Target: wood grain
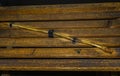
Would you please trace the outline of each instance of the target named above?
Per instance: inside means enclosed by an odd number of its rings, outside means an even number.
[[[73,29],[88,28],[116,28],[114,27],[120,28],[118,27],[120,24],[120,20],[119,19],[116,19],[112,20],[88,20],[80,21],[82,20],[70,21],[43,21],[31,22],[33,21],[29,22],[12,22],[15,24],[24,26],[33,27],[39,29],[64,29],[62,28],[67,29],[71,29],[75,28]],[[0,29],[6,29],[10,28],[10,26],[6,23],[8,22],[0,22]],[[13,28],[18,29],[18,27],[12,27]]]
[[[93,28],[90,29],[88,28],[85,29],[83,28],[79,29],[54,29],[56,33],[61,33],[68,34],[72,37],[119,37],[120,35],[120,28],[97,28],[99,29]],[[5,30],[7,29],[1,29],[0,32],[1,36],[0,34],[0,37],[43,37],[41,38],[46,37],[48,37],[48,35],[43,33],[31,31],[32,30],[18,29],[11,29]],[[42,29],[47,31],[50,29]]]
[[[64,38],[0,38],[0,47],[10,47],[8,46],[15,47],[92,47],[89,45],[81,43],[79,44],[75,43],[77,44],[73,44],[71,41],[63,39]],[[89,38],[87,39],[95,42],[97,43],[95,44],[98,44],[110,47],[120,47],[120,38],[118,37],[114,38]]]
[[[0,14],[7,15],[5,14],[10,14],[8,15],[13,14],[23,15],[28,14],[26,15],[33,14],[51,14],[64,13],[62,14],[69,13],[78,13],[76,12],[80,13],[83,12],[81,13],[88,12],[101,12],[116,11],[120,11],[120,3],[118,2],[119,3],[115,2],[117,3],[98,3],[94,4],[96,3],[86,4],[69,4],[63,5],[65,4],[61,5],[63,4],[59,5],[49,5],[33,6],[11,6],[3,8],[1,6],[0,13]]]
[[[114,18],[119,18],[120,16],[119,12],[120,10],[120,3],[118,2],[119,3],[115,2],[117,3],[105,3],[101,4],[103,3],[93,4],[87,4],[79,5],[81,4],[68,5],[70,4],[66,5],[56,5],[40,6],[22,6],[6,7],[0,7],[0,12],[1,18],[0,16],[0,21],[18,21],[35,20],[66,20],[83,19],[102,19],[111,18],[109,19]]]
[[[45,15],[1,15],[0,17],[0,21],[4,21],[2,22],[7,21],[44,21],[47,20],[45,21],[50,20],[83,20],[87,19],[85,20],[92,19],[90,20],[95,19],[112,19],[119,18],[120,16],[119,12],[112,12],[98,13],[91,13],[87,12],[89,13],[78,13],[64,14],[53,14],[47,15],[49,14]]]
[[[112,25],[111,28],[120,28],[120,17],[119,19],[113,20],[112,23],[113,27]],[[115,26],[114,27],[114,25],[115,25]]]
[[[86,20],[84,21],[48,21],[38,22],[40,21],[36,22],[14,22],[14,24],[26,26],[33,27],[39,29],[61,29],[66,28],[67,29],[71,29],[76,28],[74,29],[85,28],[101,28],[110,27],[108,24],[109,20]],[[7,29],[11,27],[3,22],[1,22],[0,25],[0,29]],[[19,29],[17,27],[13,27],[11,28],[16,28]],[[113,25],[114,26],[117,24]],[[112,23],[112,20],[111,21]]]
[[[14,71],[12,70],[17,71],[29,71],[27,70],[32,71],[120,71],[120,60],[118,59],[0,59],[0,68],[1,66],[0,70],[5,71],[5,70]]]
[[[103,54],[96,51],[96,50],[100,50],[102,49],[94,48],[0,48],[0,58],[120,58],[120,49],[118,48],[109,48],[115,51],[114,52],[114,53],[110,55],[107,55],[107,56]]]
[[[79,4],[70,4],[52,5],[30,6],[19,6],[1,7],[0,5],[0,71],[120,71],[120,27],[119,29],[120,23],[120,2],[115,2],[113,3],[101,3]],[[48,38],[48,34],[45,34],[28,30],[23,29],[16,27],[4,26],[4,22],[14,22],[15,24],[32,27],[34,28],[46,30],[47,31],[51,29],[55,30],[56,33],[61,33],[70,34],[71,37],[78,37],[78,39],[87,39],[91,41],[95,41],[96,44],[104,46],[110,49],[111,50],[113,50],[112,54],[104,54],[101,52],[97,52],[102,50],[100,49],[86,44],[80,43],[78,46],[78,43],[73,44],[72,41],[69,41],[55,36],[55,38]]]

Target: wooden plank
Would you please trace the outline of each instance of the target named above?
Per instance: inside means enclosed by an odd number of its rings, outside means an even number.
[[[38,6],[22,6],[6,7],[0,7],[0,21],[18,21],[35,20],[69,20],[73,19],[71,20],[78,19],[101,19],[112,18],[116,18],[120,17],[120,4],[119,2],[117,3],[105,3],[101,4],[103,3],[93,4],[78,4],[70,5],[72,4],[64,5],[50,5],[46,6],[48,5]]]
[[[10,47],[8,46],[15,47],[92,47],[90,45],[84,44],[83,43],[77,44],[78,43],[75,44],[71,43],[73,42],[62,38],[0,38],[0,47]],[[112,47],[120,47],[120,38],[118,37],[114,37],[116,38],[88,38],[88,40],[94,41],[94,43],[105,46]],[[85,39],[84,37],[83,39]]]
[[[115,19],[113,20],[86,20],[80,21],[82,20],[70,21],[44,21],[32,22],[34,21],[28,22],[14,22],[14,24],[20,25],[24,26],[33,27],[37,29],[64,29],[62,28],[66,29],[64,28],[68,29],[72,29],[75,28],[73,29],[86,28],[119,28],[120,23],[120,19]],[[0,29],[9,29],[10,27],[11,26],[7,24],[9,23],[4,22],[0,22]],[[13,28],[17,29],[15,28],[20,29],[18,27],[11,27]]]
[[[61,33],[68,34],[73,37],[119,37],[120,35],[120,28],[110,28],[112,29],[108,28],[96,28],[98,29],[94,28],[90,28],[92,29],[86,28],[87,29],[82,28],[80,29],[54,29],[56,33]],[[2,29],[0,31],[0,37],[48,37],[48,35],[43,33],[37,32],[32,31],[23,29],[13,29],[9,30],[8,28],[8,30]],[[50,29],[42,29],[47,31]]]
[[[82,20],[70,21],[72,20],[68,21],[44,21],[32,22],[34,21],[28,22],[12,22],[15,24],[24,26],[33,27],[37,29],[64,29],[62,28],[67,29],[71,29],[75,28],[73,29],[86,28],[115,28],[115,27],[119,28],[120,23],[120,19],[116,19],[112,20],[86,20],[80,21]],[[9,26],[8,23],[4,22],[0,22],[0,29],[6,29],[10,28],[10,24]],[[18,27],[11,27],[13,28],[17,28],[18,30]]]
[[[86,20],[80,21],[82,20],[70,21],[44,21],[32,22],[34,21],[28,22],[12,22],[15,24],[24,26],[33,27],[37,29],[71,29],[75,28],[73,29],[88,28],[113,28],[118,27],[119,29],[120,20],[119,19],[115,19],[113,20]],[[9,29],[10,27],[7,22],[0,22],[0,29]],[[11,27],[13,28],[17,29],[15,28],[20,29],[18,27]]]
[[[76,28],[74,29],[83,28],[102,28],[109,27],[108,22],[110,21],[106,20],[88,20],[84,21],[51,21],[37,22],[14,22],[14,24],[26,26],[33,27],[39,29],[61,29],[66,28],[67,29],[71,29]],[[9,28],[11,27],[3,22],[4,23],[2,23],[1,21],[0,25],[0,29],[4,29]],[[12,27],[15,28],[19,28],[17,27]]]
[[[113,19],[111,28],[120,28],[120,18],[115,20],[114,21]],[[114,27],[114,25],[115,25],[115,26]]]
[[[91,19],[110,19],[119,18],[120,17],[120,13],[118,12],[112,12],[98,13],[91,13],[87,12],[89,13],[77,13],[63,14],[53,14],[47,15],[49,14],[43,15],[7,15],[9,14],[4,15],[0,15],[0,22],[3,21],[37,21],[52,20],[83,20],[88,19],[86,20]]]
[[[63,14],[68,13],[74,13],[79,12],[77,13],[83,12],[81,13],[88,12],[101,12],[116,11],[120,11],[120,2],[115,2],[117,3],[99,3],[83,4],[67,4],[53,5],[49,5],[33,6],[13,6],[9,7],[11,6],[5,7],[0,7],[0,14],[5,14],[3,15],[10,14],[21,14],[19,15],[23,14],[21,15],[28,14],[50,14],[65,13]]]
[[[6,70],[7,72],[7,70],[11,71],[15,70],[13,71],[120,71],[120,60],[118,59],[0,59],[0,68],[1,66],[0,70],[3,70],[1,71]]]
[[[10,48],[12,49],[8,48],[0,48],[0,58],[120,58],[120,48],[109,48],[115,51],[111,54],[109,55],[105,55],[102,53],[96,51],[101,51],[100,49],[96,48]]]

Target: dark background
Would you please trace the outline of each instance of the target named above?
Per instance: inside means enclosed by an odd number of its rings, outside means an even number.
[[[4,6],[10,6],[23,5],[47,5],[50,4],[48,5],[55,4],[72,4],[85,3],[92,3],[105,2],[119,2],[120,0],[0,0],[1,5]]]
[[[82,72],[78,71],[73,71],[75,72],[69,71],[71,72],[67,71],[66,72],[60,71],[9,71],[11,72],[6,72],[10,74],[10,76],[120,76],[120,72],[89,72],[87,71],[88,72],[80,71]],[[0,72],[0,74],[1,76],[1,73],[5,73],[4,72]]]

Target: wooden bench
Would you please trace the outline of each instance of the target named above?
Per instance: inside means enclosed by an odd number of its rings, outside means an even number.
[[[30,6],[18,6],[0,7],[0,70],[3,71],[120,71],[120,17],[120,5],[119,1],[114,3],[102,3],[80,4],[70,4],[52,5]],[[20,25],[25,27],[29,27],[37,29],[41,29],[47,31],[51,30],[52,29],[56,33],[60,33],[69,34],[71,38],[72,37],[75,37],[79,39],[86,39],[96,41],[97,44],[108,48],[114,50],[112,54],[110,55],[105,55],[101,52],[100,54],[101,49],[94,46],[89,45],[82,43],[78,44],[76,43],[72,43],[72,41],[68,41],[61,37],[55,36],[53,37],[55,38],[50,38],[49,39],[48,34],[46,34],[12,26],[11,28],[11,23],[15,24],[16,25]],[[10,24],[5,24],[8,23]]]

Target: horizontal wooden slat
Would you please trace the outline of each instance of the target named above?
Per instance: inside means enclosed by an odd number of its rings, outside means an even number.
[[[118,2],[119,3],[115,2],[117,3],[99,3],[83,4],[71,4],[55,5],[49,5],[33,6],[15,6],[9,7],[11,6],[7,7],[1,7],[0,10],[0,14],[6,15],[7,14],[17,14],[21,15],[28,14],[50,14],[65,13],[63,14],[68,13],[79,13],[83,12],[81,13],[88,12],[101,12],[116,11],[120,11],[120,3]]]
[[[32,71],[120,71],[120,60],[118,59],[0,59],[0,70],[7,70],[5,71],[9,70],[12,71],[10,70],[19,71],[29,71],[27,70]]]
[[[38,22],[40,21],[36,22],[31,22],[33,21],[29,22],[14,22],[14,24],[25,26],[32,27],[39,29],[64,29],[62,28],[66,29],[64,28],[68,29],[72,29],[87,28],[119,28],[120,23],[120,19],[115,19],[113,20],[86,20],[80,21],[82,20],[77,21],[79,20],[73,21],[42,21]],[[9,26],[7,22],[0,22],[0,29],[6,29],[10,28],[10,24]],[[18,30],[18,27],[11,27],[13,28],[17,28]]]
[[[87,29],[80,28],[82,29],[54,29],[56,33],[60,33],[69,34],[70,36],[81,37],[119,37],[120,35],[120,28],[110,28],[112,29],[108,28],[101,28],[95,29],[97,28],[90,28],[92,29],[86,28]],[[10,29],[12,30],[7,29],[9,30],[1,29],[0,32],[0,37],[47,37],[47,34],[42,33],[38,32],[30,31],[32,30],[18,29],[19,30],[15,29],[17,30]],[[47,31],[50,29],[42,29]]]
[[[109,20],[88,20],[84,21],[52,21],[38,22],[14,22],[14,24],[26,26],[32,27],[40,29],[58,29],[62,28],[71,29],[76,28],[74,29],[83,28],[99,28],[110,27],[109,24]],[[4,23],[2,23],[1,21],[0,25],[0,29],[4,29],[9,28],[11,27],[3,22]],[[18,27],[14,27],[12,28],[16,28]],[[114,24],[113,26],[115,26]],[[112,20],[111,21],[112,23]]]
[[[111,28],[120,28],[120,17],[119,19],[113,20],[112,23],[113,27],[112,25]],[[115,25],[115,26],[114,27],[114,25]]]
[[[114,28],[119,26],[120,24],[120,20],[118,19],[114,19],[116,20],[92,20],[78,21],[50,21],[36,22],[14,22],[14,24],[25,26],[32,27],[39,29],[64,29],[62,28],[71,29],[75,28],[73,29],[86,28]],[[11,27],[6,23],[4,22],[1,22],[0,25],[0,29],[7,29]],[[15,28],[19,28],[17,27],[12,27]]]
[[[112,12],[98,13],[91,13],[87,12],[89,13],[78,13],[64,14],[53,14],[47,15],[49,14],[45,15],[1,15],[0,17],[0,21],[31,21],[46,20],[75,20],[90,19],[108,19],[119,18],[120,16],[119,12]]]
[[[7,47],[11,46],[16,47],[92,47],[89,45],[81,43],[78,45],[77,43],[75,44],[71,43],[73,42],[62,38],[0,38],[0,47]],[[88,40],[94,41],[94,44],[96,42],[98,44],[110,47],[119,47],[120,45],[120,38],[118,37],[114,38],[88,38]]]
[[[0,48],[0,58],[120,58],[120,49],[118,48],[109,48],[115,51],[111,54],[109,55],[105,55],[102,53],[96,51],[101,51],[100,49],[96,48],[10,48],[12,49],[8,48]]]
[[[105,3],[101,4],[103,3],[93,4],[80,4],[68,5],[70,4],[66,5],[57,5],[41,6],[27,6],[11,7],[0,7],[0,21],[17,21],[34,20],[63,20],[84,19],[101,19],[112,18],[116,18],[120,17],[120,13],[119,15],[120,10],[120,6],[119,3],[120,5],[119,1],[118,3]]]
[[[120,8],[120,2],[116,2],[112,3],[96,3],[82,4],[66,4],[52,5],[47,5],[33,6],[12,6],[4,7],[0,7],[1,13],[2,14],[15,14],[13,13],[18,14],[16,13],[21,14],[21,13],[24,14],[33,14],[35,13],[38,14],[36,13],[41,14],[46,14],[47,12],[47,14],[51,13],[49,14],[54,13],[62,13],[77,12],[92,12],[90,11],[94,12],[98,12],[109,11],[118,11],[120,10],[119,6]],[[13,12],[11,11],[15,11],[13,10],[19,10],[15,12]],[[2,12],[2,11],[6,11],[7,12]],[[38,12],[39,11],[41,12]],[[9,12],[11,13],[8,13]]]

